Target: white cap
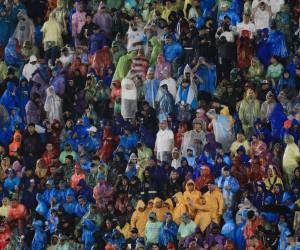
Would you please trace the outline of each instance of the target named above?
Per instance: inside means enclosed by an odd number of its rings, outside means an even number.
[[[37,62],[37,57],[35,55],[31,55],[29,61],[31,64],[33,62]]]
[[[89,132],[92,132],[96,133],[97,132],[97,128],[94,126],[92,126],[86,130]]]

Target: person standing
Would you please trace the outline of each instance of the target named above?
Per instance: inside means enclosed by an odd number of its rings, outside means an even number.
[[[154,151],[156,152],[157,159],[161,161],[171,162],[171,153],[173,149],[174,145],[174,135],[172,131],[173,130],[168,129],[167,124],[167,118],[164,114],[160,116],[159,130],[157,134],[156,142],[155,143],[155,147]]]

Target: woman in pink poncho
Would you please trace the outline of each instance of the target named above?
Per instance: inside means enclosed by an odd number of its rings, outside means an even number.
[[[77,38],[81,31],[81,30],[85,23],[86,19],[86,12],[83,11],[83,6],[81,2],[78,2],[76,5],[76,11],[72,16],[72,36],[75,40],[75,46],[81,45],[80,44],[79,39]]]
[[[171,64],[165,61],[165,58],[163,54],[159,54],[157,58],[157,62],[155,70],[155,79],[163,80],[161,78],[161,72],[165,69],[169,72],[171,72]]]

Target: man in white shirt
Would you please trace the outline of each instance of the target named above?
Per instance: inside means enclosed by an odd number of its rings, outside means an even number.
[[[23,72],[22,70],[22,75],[26,78],[28,82],[31,80],[33,74],[37,69],[39,66],[39,64],[37,62],[37,57],[35,55],[31,55],[28,63],[24,65]]]
[[[269,29],[270,27],[270,22],[273,14],[272,13],[270,5],[268,4],[266,0],[261,0],[259,4],[258,4],[256,8],[254,8],[253,13],[254,22],[256,30],[261,30],[266,28]]]
[[[237,32],[240,37],[242,33],[242,31],[246,30],[251,32],[251,38],[250,36],[251,40],[255,34],[256,31],[254,23],[253,24],[250,20],[250,15],[248,14],[244,14],[243,17],[243,22],[237,24]]]
[[[281,7],[284,3],[284,0],[254,0],[252,3],[252,9],[254,9],[258,6],[260,2],[264,1],[268,2],[266,3],[271,6],[271,10],[274,16],[275,14],[276,16],[277,12],[279,12]]]
[[[167,118],[164,114],[160,116],[159,130],[156,137],[155,147],[154,151],[156,152],[156,156],[159,161],[163,161],[168,162],[170,163],[172,158],[171,153],[173,149],[174,145],[174,136],[173,131],[168,128],[167,123]]]

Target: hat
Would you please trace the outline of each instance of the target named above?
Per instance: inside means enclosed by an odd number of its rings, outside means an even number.
[[[96,133],[97,132],[97,128],[94,126],[92,126],[86,130],[89,132],[92,132]]]
[[[137,234],[138,233],[138,229],[134,227],[134,228],[131,229],[130,232],[133,233]]]
[[[201,108],[200,108],[196,110],[196,113],[198,113],[202,115],[206,114],[205,113],[205,110]]]
[[[206,113],[208,117],[208,115],[216,116],[216,112],[215,109],[211,109]]]
[[[167,116],[164,114],[160,114],[159,117],[159,122],[162,122],[167,121]]]
[[[30,63],[37,62],[37,57],[35,55],[31,55],[29,59],[29,61]]]
[[[156,72],[155,71],[153,67],[149,67],[147,73],[147,74],[152,73]]]

